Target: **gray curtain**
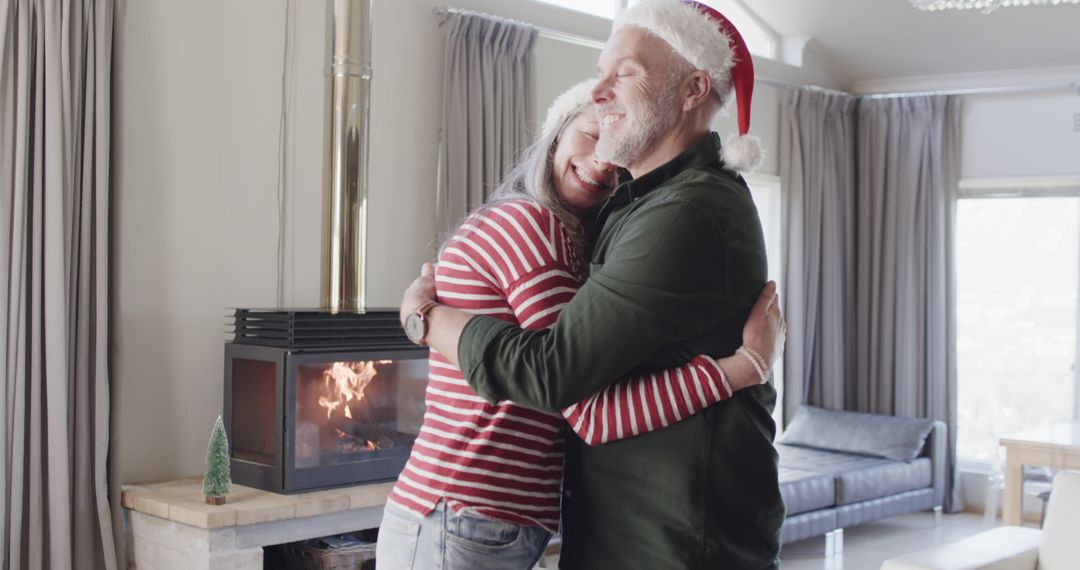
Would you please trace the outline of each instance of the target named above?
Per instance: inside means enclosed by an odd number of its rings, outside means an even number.
[[[955,204],[959,179],[961,98],[942,96],[917,96],[913,97],[860,100],[858,112],[858,142],[856,338],[857,367],[848,392],[848,409],[868,412],[927,417],[945,422],[948,426],[951,485],[946,485],[946,510],[955,511],[962,507],[956,472],[957,385],[955,343],[955,274],[954,251]]]
[[[8,0],[0,10],[0,199],[0,231],[6,240],[0,251],[0,364],[3,368],[3,406],[0,410],[0,439],[3,443],[0,470],[0,545],[4,569],[117,568],[106,471],[109,441],[108,302],[111,66],[114,7],[112,0]]]
[[[843,380],[852,374],[855,366],[854,337],[855,229],[854,225],[855,157],[855,118],[856,98],[840,93],[803,89],[786,91],[782,101],[781,116],[781,180],[784,200],[782,249],[785,314],[789,328],[784,360],[784,417],[790,419],[799,404],[806,402],[833,409],[845,409]]]
[[[789,418],[801,402],[833,409],[933,418],[945,422],[949,429],[949,474],[955,484],[957,407],[953,241],[955,194],[959,179],[960,99],[936,96],[873,99],[804,89],[786,92],[781,117],[784,204],[785,308],[789,325],[788,346],[785,356],[785,417]],[[946,487],[946,510],[955,511],[962,507],[956,484]]]
[[[538,30],[528,25],[483,14],[463,12],[449,15],[442,25],[445,29],[443,103],[443,111],[437,191],[436,222],[440,233],[453,228],[468,213],[480,205],[512,167],[517,157],[530,141],[529,121],[534,115],[535,74],[532,54]]]

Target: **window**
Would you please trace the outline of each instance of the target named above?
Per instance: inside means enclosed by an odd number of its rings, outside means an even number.
[[[783,285],[780,276],[782,266],[781,251],[781,219],[782,197],[779,177],[757,173],[744,175],[749,187],[761,221],[768,260],[768,271],[769,279],[776,281],[781,298],[783,298]],[[778,428],[783,425],[783,372],[782,359],[776,363],[773,373],[774,383],[777,393],[777,404],[774,410],[773,418]]]
[[[609,19],[613,19],[617,9],[623,3],[619,0],[540,0],[545,3]]]
[[[969,197],[958,200],[956,253],[957,266],[958,454],[964,459],[989,463],[997,457],[996,437],[1046,425],[1054,421],[1075,418],[1077,403],[1077,292],[1080,285],[1080,198],[1075,190],[1040,196],[1015,192],[1009,197]]]

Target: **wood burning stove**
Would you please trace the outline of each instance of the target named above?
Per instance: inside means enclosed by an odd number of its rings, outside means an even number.
[[[232,476],[236,483],[283,493],[394,479],[403,468],[423,418],[428,350],[410,343],[401,331],[396,310],[370,310],[364,314],[317,311],[236,309],[234,339],[225,346],[225,382],[224,419],[230,443]]]
[[[365,304],[368,131],[371,67],[371,0],[328,0],[325,86],[321,310],[235,310],[235,337],[226,344],[224,418],[231,446],[233,480],[241,484],[284,493],[395,478],[403,468],[422,421],[427,372],[427,349],[410,344],[400,326],[397,310],[369,310]]]

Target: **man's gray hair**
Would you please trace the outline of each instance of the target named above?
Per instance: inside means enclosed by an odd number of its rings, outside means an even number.
[[[669,45],[671,65],[667,82],[672,89],[688,75],[694,71],[702,71],[708,74],[708,70],[701,70],[697,68],[689,61],[677,51]],[[706,111],[710,124],[725,104],[724,98],[714,87],[710,89],[710,98],[706,105]],[[709,79],[712,80],[711,74]]]

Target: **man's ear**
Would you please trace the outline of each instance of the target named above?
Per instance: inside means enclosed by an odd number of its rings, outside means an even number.
[[[712,91],[711,78],[708,73],[702,70],[693,70],[687,78],[687,87],[683,110],[688,112],[699,107],[709,100]]]

